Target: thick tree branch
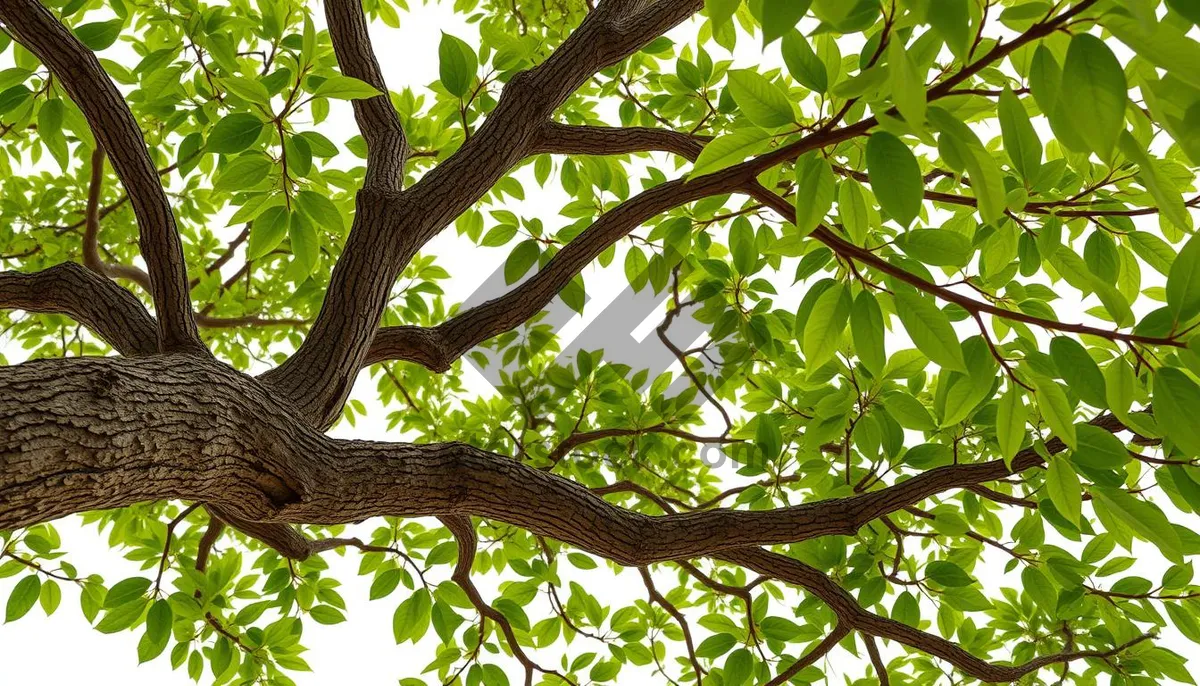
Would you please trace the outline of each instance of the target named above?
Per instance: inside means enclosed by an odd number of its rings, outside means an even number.
[[[1042,463],[1032,448],[1017,455],[1010,470],[1002,460],[938,467],[900,483],[863,494],[761,511],[718,508],[655,516],[630,511],[610,503],[580,484],[500,455],[457,443],[415,445],[333,440],[303,426],[259,384],[219,364],[173,359],[72,358],[32,362],[0,371],[0,435],[0,529],[18,528],[75,512],[164,499],[204,500],[232,521],[327,524],[344,523],[381,515],[408,517],[459,514],[491,518],[560,540],[629,566],[710,555],[740,547],[789,543],[827,535],[852,535],[868,522],[946,491],[1000,479]],[[112,426],[99,417],[126,412],[154,418],[148,425]],[[1124,427],[1108,413],[1092,423],[1111,432]],[[1046,447],[1052,453],[1064,449],[1060,441],[1050,440]],[[88,479],[67,478],[82,469]],[[207,438],[197,446],[196,434]]]
[[[150,271],[150,291],[156,308],[160,347],[164,351],[188,350],[194,352],[206,352],[193,319],[182,246],[170,205],[149,155],[141,132],[123,97],[104,71],[96,57],[37,0],[7,0],[0,4],[0,21],[14,38],[43,61],[60,80],[89,123],[98,144],[111,156],[114,168],[130,197],[139,228],[140,247]]]
[[[64,314],[81,323],[120,353],[127,356],[154,354],[158,351],[158,335],[154,320],[134,295],[117,284],[77,263],[65,262],[35,273],[0,272],[0,308],[25,310],[29,312]]]
[[[353,107],[358,125],[367,146],[367,161],[364,188],[388,192],[400,192],[404,178],[404,166],[410,150],[398,116],[391,103],[387,86],[373,50],[368,27],[361,0],[326,0],[325,14],[332,44],[341,70],[344,74],[361,80],[376,88],[381,94],[370,98],[354,100]]]

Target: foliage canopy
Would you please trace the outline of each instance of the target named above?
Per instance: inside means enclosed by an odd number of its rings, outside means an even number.
[[[1200,644],[1200,585],[1193,583],[1193,558],[1200,553],[1200,241],[1193,238],[1200,148],[1200,4],[1191,0],[455,0],[471,31],[440,37],[436,83],[411,83],[402,66],[377,62],[367,33],[406,22],[406,0],[173,0],[2,0],[0,13],[0,265],[0,325],[34,362],[0,368],[0,574],[6,578],[5,622],[57,609],[69,587],[98,632],[138,632],[138,661],[166,660],[198,682],[287,684],[305,669],[303,626],[346,622],[346,603],[324,557],[357,554],[373,601],[395,605],[395,642],[421,644],[433,660],[398,675],[401,685],[540,683],[927,683],[942,682],[1193,683],[1194,666],[1159,638],[1163,631]],[[648,341],[670,351],[676,373],[619,363],[588,347],[570,357],[543,310],[555,300],[590,315],[589,279],[614,262],[633,291],[659,293],[667,314]],[[481,249],[503,249],[507,292],[472,308],[443,297],[455,256],[421,249],[449,227]],[[123,580],[101,579],[64,551],[51,519],[78,512],[143,572]],[[354,426],[367,405],[349,397],[359,371],[404,443],[372,444],[324,436],[337,420]],[[214,428],[161,433],[191,402],[210,409]],[[494,394],[468,392],[466,360],[501,368]],[[672,327],[691,318],[708,328],[702,343],[672,338]],[[360,132],[348,138],[329,118],[351,102]],[[597,592],[618,570],[637,598]],[[204,451],[226,443],[228,425],[240,428],[237,456]],[[729,464],[713,469],[701,447],[718,445]],[[196,393],[155,383],[202,379]],[[361,541],[343,526],[373,516]]]

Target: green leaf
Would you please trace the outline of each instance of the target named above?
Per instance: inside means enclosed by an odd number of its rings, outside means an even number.
[[[1081,32],[1072,36],[1062,73],[1061,96],[1064,103],[1076,104],[1066,108],[1066,115],[1076,128],[1084,142],[1103,159],[1110,159],[1124,125],[1124,116],[1127,100],[1127,86],[1122,66],[1100,37]],[[1077,106],[1084,102],[1087,106]]]
[[[106,594],[103,607],[108,610],[142,599],[150,588],[151,580],[143,577],[132,577],[119,582],[110,588]]]
[[[793,30],[798,22],[808,10],[813,0],[763,0],[761,24],[763,33],[763,43],[764,47]]]
[[[1160,23],[1154,22],[1148,23],[1119,12],[1106,12],[1099,15],[1100,21],[1115,37],[1151,63],[1168,71],[1174,76],[1186,82],[1193,87],[1200,88],[1200,71],[1194,67],[1200,63],[1200,45],[1186,36],[1180,28],[1164,22]]]
[[[339,75],[334,75],[325,79],[313,92],[313,97],[323,97],[344,100],[364,99],[382,95],[380,91],[370,84],[356,78]],[[473,68],[470,73],[473,77]]]
[[[269,104],[271,95],[259,79],[245,77],[231,76],[224,78],[221,82],[229,92],[249,102],[265,105]]]
[[[1082,487],[1077,475],[1067,460],[1060,457],[1055,457],[1050,460],[1047,467],[1046,484],[1051,501],[1062,515],[1073,524],[1079,525],[1082,513]]]
[[[80,25],[74,28],[74,33],[85,46],[94,51],[102,51],[113,45],[119,36],[124,24],[122,19],[115,19],[110,21],[89,23]]]
[[[829,80],[827,67],[816,54],[807,40],[799,31],[791,31],[784,36],[781,45],[782,56],[790,74],[798,82],[805,87],[818,93],[825,93],[829,86]]]
[[[1181,250],[1171,266],[1166,283],[1166,297],[1168,306],[1174,316],[1176,322],[1185,322],[1200,314],[1200,239],[1192,236]]]
[[[912,153],[904,143],[894,136],[878,130],[870,136],[866,148],[866,161],[869,180],[876,197],[882,207],[901,225],[907,227],[920,214],[924,189],[920,167]]]
[[[809,369],[816,370],[832,359],[840,344],[847,321],[849,317],[852,303],[848,288],[839,282],[821,294],[814,305],[804,329],[802,349]]]
[[[1011,89],[1006,87],[999,98],[998,113],[1004,148],[1017,172],[1030,184],[1036,179],[1040,170],[1043,147],[1025,108]]]
[[[60,605],[61,601],[61,589],[56,581],[52,579],[48,579],[41,587],[39,595],[39,602],[47,616],[52,615]]]
[[[926,101],[926,91],[924,79],[917,71],[905,50],[901,39],[894,36],[888,43],[886,48],[890,83],[892,90],[892,98],[898,111],[911,126],[919,130],[925,121]]]
[[[718,27],[729,22],[741,4],[741,0],[705,0],[704,4],[706,13],[709,17],[714,27]]]
[[[458,38],[449,34],[443,33],[439,46],[439,75],[442,84],[451,95],[461,98],[468,93],[475,78],[478,67],[478,62],[476,54],[469,44]]]
[[[1099,427],[1090,424],[1082,423],[1076,426],[1077,444],[1073,457],[1078,464],[1096,469],[1114,470],[1121,470],[1130,459],[1126,447],[1122,441],[1111,433]]]
[[[7,601],[5,612],[5,623],[19,619],[29,612],[38,600],[41,588],[40,578],[32,574],[22,578],[14,587]]]
[[[840,184],[838,192],[838,206],[837,210],[842,223],[852,242],[857,245],[865,244],[869,227],[870,215],[868,211],[865,197],[861,184],[853,179],[846,179]]]
[[[1174,249],[1163,239],[1153,234],[1143,231],[1130,231],[1126,236],[1134,253],[1154,269],[1164,276],[1168,276],[1172,265],[1176,257]]]
[[[1098,366],[1082,345],[1072,338],[1065,336],[1057,336],[1051,340],[1049,348],[1050,356],[1067,386],[1085,402],[1094,407],[1103,409],[1108,407],[1105,388],[1105,379]]]
[[[516,282],[527,273],[530,268],[536,263],[541,251],[537,242],[531,238],[518,244],[514,248],[505,262],[504,271],[506,284],[510,285]]]
[[[741,686],[749,680],[753,671],[754,659],[748,649],[740,648],[730,654],[725,663],[722,673],[722,683],[726,686]]]
[[[1005,462],[1009,465],[1019,450],[1024,438],[1026,421],[1028,416],[1022,397],[1022,392],[1016,384],[1010,384],[1009,390],[999,398],[996,416],[996,433],[1001,455]]]
[[[881,376],[886,364],[886,356],[884,343],[885,335],[884,324],[881,309],[874,295],[864,289],[855,299],[851,312],[850,323],[853,342],[859,361],[876,377]]]
[[[968,0],[932,0],[928,5],[927,21],[941,36],[955,56],[961,60],[967,58],[972,38]]]
[[[344,232],[345,228],[341,214],[331,200],[325,196],[313,191],[306,190],[298,193],[296,197],[296,204],[300,212],[307,216],[315,225],[329,231]]]
[[[795,200],[796,210],[796,223],[800,236],[807,236],[821,223],[833,204],[835,187],[834,174],[827,160],[817,152],[813,151],[799,158],[796,163],[797,191]]]
[[[761,129],[751,128],[749,129],[739,129],[717,137],[707,143],[697,158],[688,178],[693,178],[706,175],[737,164],[766,150],[770,142],[770,136]]]
[[[310,611],[310,616],[316,621],[321,624],[328,625],[333,625],[341,623],[345,621],[345,616],[337,609],[328,605],[320,605],[313,607]]]
[[[1114,517],[1131,530],[1139,537],[1155,545],[1167,559],[1178,564],[1183,564],[1182,547],[1179,537],[1174,528],[1159,508],[1153,504],[1130,495],[1122,490],[1093,485],[1091,490],[1095,504]]]
[[[13,110],[32,97],[32,92],[25,84],[20,84],[6,89],[0,93],[0,114],[5,114]]]
[[[400,644],[410,640],[415,644],[427,631],[431,616],[432,604],[429,592],[423,588],[419,588],[407,599],[399,605],[393,617],[393,632],[396,643]]]
[[[897,391],[886,396],[883,401],[887,411],[902,428],[920,431],[933,431],[937,429],[937,424],[927,408],[909,393],[902,391]]]
[[[749,70],[735,70],[728,73],[728,89],[739,109],[754,125],[765,128],[775,128],[794,123],[795,117],[792,106],[786,94],[769,80],[756,72]]]
[[[1067,446],[1073,449],[1077,447],[1075,422],[1071,406],[1065,393],[1059,385],[1049,380],[1036,379],[1035,383],[1037,404],[1042,416],[1046,421],[1055,436],[1059,437]]]
[[[214,190],[229,192],[234,192],[256,186],[270,173],[274,165],[270,159],[263,155],[256,153],[250,153],[234,158],[221,168],[213,184]]]
[[[1153,374],[1153,400],[1154,414],[1159,426],[1177,447],[1189,458],[1200,456],[1200,423],[1196,419],[1200,414],[1200,387],[1181,370],[1169,367],[1161,367]]]
[[[1137,164],[1139,171],[1138,178],[1151,194],[1155,201],[1162,216],[1166,218],[1182,231],[1191,233],[1192,224],[1190,215],[1180,192],[1160,169],[1158,162],[1126,131],[1122,131],[1119,137],[1119,146],[1122,153],[1131,161]]]
[[[959,233],[946,229],[912,229],[901,235],[897,240],[898,246],[912,258],[929,265],[960,268],[966,266],[975,250],[969,238]]]
[[[315,228],[305,216],[297,212],[291,214],[288,229],[291,251],[293,255],[292,276],[294,280],[300,281],[310,275],[319,257],[319,239]]]
[[[935,305],[934,301],[909,289],[895,290],[896,311],[905,329],[918,349],[932,361],[945,369],[968,373],[960,344],[947,315]]]
[[[222,154],[233,154],[246,149],[256,141],[265,125],[257,116],[245,113],[233,113],[218,121],[209,134],[206,147],[209,151]]]
[[[737,221],[731,226],[729,234],[729,247],[732,255],[734,267],[740,275],[749,275],[754,273],[759,256],[756,246],[755,231],[748,221]]]
[[[290,221],[290,217],[286,208],[282,206],[274,206],[266,209],[254,220],[251,226],[247,250],[247,259],[256,260],[268,254],[278,246],[286,235]]]
[[[950,587],[962,587],[974,585],[974,581],[963,569],[953,562],[941,560],[931,561],[926,567],[925,576],[943,586]]]
[[[756,443],[760,449],[765,460],[772,461],[780,457],[783,441],[781,431],[775,420],[771,415],[764,414],[757,417],[756,424]]]

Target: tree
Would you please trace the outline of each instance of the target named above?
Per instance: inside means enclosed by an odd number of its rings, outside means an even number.
[[[78,588],[83,613],[101,632],[140,631],[139,660],[164,659],[221,683],[292,683],[305,623],[346,619],[323,555],[358,553],[374,599],[396,604],[395,640],[435,642],[438,656],[423,678],[414,667],[400,683],[587,683],[651,674],[670,684],[812,683],[827,656],[880,683],[1038,679],[1140,683],[1190,678],[1183,656],[1156,640],[1167,624],[1200,642],[1200,590],[1191,581],[1200,498],[1200,356],[1192,332],[1200,318],[1200,243],[1191,237],[1200,140],[1200,46],[1186,34],[1198,18],[1195,2],[903,0],[459,0],[482,45],[442,35],[437,84],[388,90],[404,66],[378,63],[367,30],[371,20],[395,26],[406,3],[383,0],[176,2],[3,0],[0,17],[13,67],[0,72],[3,184],[0,301],[7,333],[32,359],[0,369],[0,576],[13,577],[5,620],[58,607],[64,586]],[[620,253],[631,289],[662,294],[667,312],[655,336],[679,364],[680,375],[617,364],[591,349],[560,360],[555,332],[541,314],[554,300],[585,308],[584,269]],[[449,226],[483,247],[511,246],[503,271],[510,289],[475,307],[453,308],[441,296],[455,260],[420,252]],[[52,520],[84,512],[145,574],[113,583],[66,562]],[[409,443],[331,439],[328,429],[363,412],[350,395],[365,368]],[[605,576],[634,567],[646,600],[614,608],[572,578]],[[516,215],[505,201],[550,183],[569,198],[558,218]],[[462,386],[464,358],[503,363],[495,396],[474,399]],[[336,100],[350,100],[361,135],[338,143],[317,131]],[[720,446],[741,476],[735,487],[702,459],[698,446]],[[702,345],[672,338],[671,328],[691,319],[711,327]],[[761,41],[762,65],[723,57]],[[376,529],[366,541],[346,535],[344,525],[371,519]],[[505,583],[493,595],[472,580],[490,572]],[[715,435],[705,435],[702,406],[720,416]],[[129,59],[100,59],[115,44]],[[978,580],[988,565],[1003,583]]]

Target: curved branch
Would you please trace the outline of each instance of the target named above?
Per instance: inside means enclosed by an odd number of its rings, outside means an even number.
[[[891,619],[882,617],[863,608],[852,595],[819,570],[792,558],[765,550],[748,548],[718,555],[720,559],[803,588],[828,605],[839,618],[839,627],[894,641],[942,659],[969,675],[984,682],[1013,682],[1044,667],[1086,658],[1110,657],[1154,636],[1148,633],[1107,651],[1072,651],[1039,657],[1017,665],[1001,665],[990,662],[948,640]]]
[[[313,426],[328,426],[336,419],[379,326],[395,278],[418,250],[479,199],[530,151],[538,130],[567,98],[600,70],[617,63],[701,9],[703,0],[673,0],[650,3],[603,2],[545,61],[529,71],[518,73],[509,80],[496,106],[479,129],[457,151],[400,194],[365,188],[359,194],[354,226],[334,271],[320,312],[308,337],[291,358],[263,376],[263,381],[297,404],[299,413]]]
[[[363,81],[376,88],[381,94],[373,97],[351,101],[357,122],[367,146],[367,161],[364,188],[396,192],[401,190],[404,178],[404,167],[410,150],[398,116],[390,101],[389,92],[372,47],[369,31],[361,0],[326,0],[325,5],[325,16],[333,48],[342,72],[346,75]]]
[[[0,308],[24,310],[28,312],[64,314],[81,323],[124,356],[147,355],[158,352],[158,335],[154,320],[134,295],[114,282],[76,263],[66,262],[35,273],[0,272]]]
[[[877,491],[762,511],[719,508],[653,516],[620,508],[576,482],[459,442],[419,445],[334,440],[305,427],[256,382],[216,363],[174,358],[70,358],[32,362],[0,371],[0,465],[0,529],[18,528],[75,512],[169,498],[203,501],[236,518],[258,522],[336,524],[382,515],[406,517],[460,514],[491,518],[568,543],[630,567],[710,555],[740,547],[791,543],[827,535],[852,535],[868,522],[946,491],[1000,479],[1042,463],[1032,448],[1017,455],[1010,469],[1002,460],[940,467]],[[154,424],[110,428],[102,416],[126,413],[155,418]],[[1111,432],[1124,428],[1112,414],[1104,414],[1092,423]],[[189,408],[177,407],[179,388],[188,388]],[[63,479],[64,474],[83,469],[91,478],[84,480]],[[1065,449],[1060,440],[1045,444],[1051,453]],[[45,388],[32,399],[22,396],[29,388]],[[214,437],[199,444],[189,439],[199,434]],[[88,441],[89,427],[104,433]]]
[[[13,37],[45,63],[64,85],[69,95],[82,111],[96,138],[96,143],[111,155],[114,168],[129,195],[138,223],[140,248],[150,271],[150,290],[157,314],[160,348],[164,351],[207,351],[200,339],[192,313],[182,245],[169,202],[147,150],[141,131],[123,97],[92,53],[37,0],[7,0],[0,4],[0,21]]]

